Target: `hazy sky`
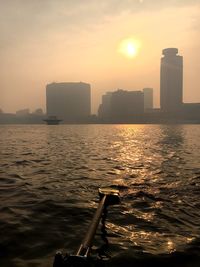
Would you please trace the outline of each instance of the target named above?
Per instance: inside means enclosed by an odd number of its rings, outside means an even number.
[[[155,106],[159,107],[159,93],[160,81],[159,77],[160,67],[160,59],[163,48],[172,47],[178,47],[180,55],[184,56],[184,102],[200,102],[200,0],[61,0],[0,0],[0,107],[5,112],[14,112],[19,109],[28,107],[32,110],[41,107],[45,110],[45,87],[47,83],[69,81],[83,81],[91,84],[92,92],[93,112],[95,112],[100,101],[103,93],[120,88],[130,90],[140,90],[145,87],[154,87],[154,94]],[[140,48],[135,58],[129,58],[119,53],[119,45],[121,41],[128,38],[137,39],[140,43]]]

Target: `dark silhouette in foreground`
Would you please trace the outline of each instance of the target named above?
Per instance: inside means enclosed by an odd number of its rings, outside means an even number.
[[[89,256],[91,251],[94,237],[96,233],[97,228],[101,219],[103,214],[103,224],[102,228],[103,230],[103,234],[105,234],[105,217],[107,213],[106,210],[109,205],[119,204],[119,191],[115,189],[109,188],[105,189],[99,189],[100,202],[92,220],[88,230],[83,241],[80,246],[76,254],[77,255],[70,255],[66,254],[64,257],[61,252],[57,252],[57,253],[54,260],[53,267],[64,267],[68,266],[69,267],[88,266],[92,266],[94,262],[93,261]],[[99,251],[99,255],[103,256],[101,251]],[[108,244],[107,240],[106,242],[106,246]],[[106,240],[104,237],[102,239]]]

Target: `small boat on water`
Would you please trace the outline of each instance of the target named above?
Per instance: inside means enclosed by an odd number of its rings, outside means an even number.
[[[58,125],[62,120],[57,118],[56,116],[50,116],[46,119],[43,120],[48,124],[46,125]]]

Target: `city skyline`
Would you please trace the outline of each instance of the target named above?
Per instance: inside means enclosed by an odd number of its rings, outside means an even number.
[[[92,113],[96,113],[101,100],[101,96],[106,92],[120,88],[128,90],[136,90],[148,87],[154,88],[154,98],[155,108],[160,106],[160,75],[159,77],[161,50],[167,47],[177,47],[184,60],[184,73],[183,102],[200,102],[200,79],[199,74],[200,68],[199,64],[200,60],[198,50],[200,44],[199,21],[200,1],[181,1],[173,0],[168,2],[147,0],[141,1],[104,1],[100,2],[85,0],[84,4],[80,1],[70,1],[66,4],[62,1],[21,1],[5,1],[0,3],[0,10],[2,21],[0,28],[1,35],[0,90],[0,108],[5,112],[11,112],[28,107],[32,110],[42,107],[45,111],[45,89],[46,83],[68,81],[83,81],[91,84],[92,100]],[[129,53],[132,53],[132,57],[128,57],[121,53],[124,47],[118,47],[127,40],[134,40],[138,45],[136,53],[133,47],[129,45]]]
[[[183,57],[179,55],[175,55],[178,54],[178,48],[163,48],[162,53],[160,61],[160,95],[160,104],[163,97],[163,103],[166,102],[166,109],[167,107],[169,112],[171,110],[170,106],[174,101],[174,96],[176,99],[176,93],[175,93],[177,90],[176,86],[178,85],[178,89],[180,96],[177,97],[181,99],[179,105],[183,105],[185,103],[191,104],[193,103],[195,104],[199,102],[191,102],[191,103],[183,101],[183,93],[184,95],[183,86]],[[71,82],[67,81],[64,81],[60,82],[55,82],[46,85],[46,91],[48,87],[49,86],[50,86],[54,87],[55,84],[55,88],[55,90],[60,88],[59,87],[65,86],[67,85],[72,87],[77,84],[84,84],[86,83],[80,81],[80,82],[75,81]],[[149,96],[152,94],[152,100],[150,100],[150,105],[152,109],[158,107],[153,105],[154,100],[153,99],[154,98],[153,93],[153,88],[145,87],[147,88],[140,89],[140,91],[146,91],[146,92]],[[44,109],[38,107],[32,111],[34,113],[39,111],[41,114],[41,110],[45,114],[50,115],[47,108],[48,97],[47,92],[46,93],[45,105]],[[180,77],[178,77],[179,85],[175,83],[171,83],[173,79],[177,80],[177,75],[179,72],[179,70],[177,74],[175,70],[177,68],[174,64],[176,61],[176,56],[178,60],[178,66],[177,64],[178,67],[181,62],[180,69]],[[16,109],[16,114],[18,113],[31,114],[30,108],[28,107],[24,107],[17,110]],[[116,88],[106,92],[104,93],[106,94],[116,93]],[[163,91],[162,86],[167,87],[163,90],[168,94],[162,96],[161,91]],[[170,99],[169,100],[167,95],[173,93],[174,95],[170,101]],[[165,75],[167,75],[165,79],[163,75],[163,70],[167,67],[166,71],[167,71]],[[96,115],[98,115],[98,111],[101,105],[101,99],[99,105],[97,108]],[[91,100],[90,106],[91,114],[93,114],[91,108],[92,105],[91,96],[90,96],[90,102]],[[137,89],[135,90],[127,90],[127,92],[134,92],[138,91]],[[159,108],[164,111],[165,109],[163,110],[162,106],[161,104]],[[121,89],[118,88],[117,90],[125,90],[123,89],[125,88]],[[175,102],[175,107],[179,107],[176,104]],[[167,70],[168,68],[172,70],[171,71]],[[57,89],[56,85],[60,85],[59,86]],[[168,63],[168,56],[170,61]],[[91,87],[90,89],[90,95],[91,95]],[[172,88],[169,87],[170,83]],[[1,112],[5,112],[2,110],[1,108]],[[132,57],[132,52],[130,56]],[[162,83],[162,79],[163,81],[165,83]],[[168,84],[167,86],[168,82],[170,82],[169,85]],[[171,89],[173,91],[170,93]],[[101,97],[101,98],[105,95],[102,95]]]
[[[91,113],[91,85],[83,82],[71,82],[67,81],[58,83],[54,82],[46,85],[46,114],[43,111],[41,108],[36,109],[32,114],[28,108],[16,111],[16,117],[12,114],[0,112],[1,118],[1,123],[42,123],[45,121],[49,124],[68,123],[78,124],[93,123],[170,123],[199,123],[200,103],[196,102],[191,103],[183,101],[183,57],[178,54],[178,48],[164,48],[162,52],[160,63],[160,108],[155,108],[153,101],[153,88],[143,88],[143,90],[130,90],[118,89],[114,91],[109,91],[102,95],[102,100],[98,108],[98,114],[96,115]],[[137,52],[134,48],[134,43],[128,43],[130,49],[124,50],[131,58]],[[44,118],[45,114],[47,118]]]
[[[37,114],[50,116],[56,116],[63,119],[66,116],[71,116],[70,113],[73,114],[77,113],[75,106],[79,107],[82,103],[77,103],[85,98],[85,86],[89,88],[86,104],[88,110],[87,114],[83,115],[83,118],[94,114],[91,109],[92,104],[91,97],[91,85],[85,82],[63,81],[59,82],[48,83],[46,86],[46,108],[45,113],[42,108],[37,108],[31,112],[29,107],[23,108],[16,111],[16,114],[26,115],[31,114]],[[159,108],[161,112],[176,112],[178,111],[183,112],[191,106],[193,110],[196,104],[197,109],[199,109],[199,102],[183,102],[183,56],[178,55],[178,48],[163,48],[160,60],[160,106]],[[144,102],[143,111],[149,112],[149,111],[154,109],[158,111],[158,108],[154,104],[154,97],[153,88],[147,87],[139,90],[115,89],[106,92],[101,96],[101,100],[97,110],[96,115],[99,116],[99,110],[102,109],[102,105],[104,101],[104,98],[109,99],[118,92],[131,93],[143,92],[144,98]],[[128,57],[132,57],[133,55],[132,46],[130,51],[126,49],[122,52],[126,52]],[[71,120],[66,117],[64,120],[69,122]],[[78,116],[80,120],[81,113],[80,111]],[[83,94],[83,98],[79,97]],[[0,111],[4,113],[1,108]],[[71,101],[74,102],[72,105]]]

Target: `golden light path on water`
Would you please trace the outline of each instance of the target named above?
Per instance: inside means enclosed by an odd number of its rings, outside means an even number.
[[[195,238],[188,237],[184,237],[180,235],[177,235],[176,238],[172,237],[170,238],[168,235],[157,232],[145,231],[142,230],[138,231],[137,227],[131,226],[115,226],[117,225],[109,222],[108,221],[107,226],[112,232],[121,237],[121,243],[122,247],[126,248],[128,244],[132,243],[132,246],[139,246],[142,244],[147,248],[148,248],[146,252],[154,254],[167,253],[171,253],[176,251],[177,249],[177,243],[181,244],[188,244],[192,242]],[[161,240],[159,244],[159,249],[153,245],[157,243],[158,245],[158,239]]]
[[[199,159],[200,129],[195,125],[58,125],[58,127],[49,127],[45,125],[23,126],[1,126],[1,171],[0,176],[2,193],[0,197],[2,205],[2,231],[7,233],[3,238],[2,244],[10,252],[9,266],[30,266],[49,266],[45,262],[52,263],[52,258],[56,250],[63,250],[74,254],[87,230],[99,202],[98,187],[109,187],[120,190],[120,204],[109,207],[105,225],[109,244],[109,249],[112,257],[138,257],[142,259],[148,254],[159,258],[164,255],[174,259],[179,252],[186,256],[191,252],[199,251],[199,212],[200,164]],[[101,238],[101,226],[95,238],[94,246],[99,247],[104,244]],[[24,242],[18,241],[27,236],[31,237]],[[5,261],[7,264],[8,258],[6,253]]]
[[[156,183],[164,183],[164,187],[167,189],[177,189],[182,181],[175,181],[165,182],[159,171],[157,173],[145,168],[142,164],[143,160],[150,165],[160,165],[161,170],[163,165],[167,161],[161,147],[158,148],[159,153],[153,154],[147,152],[149,147],[150,148],[156,145],[152,143],[153,137],[143,132],[143,126],[136,125],[138,127],[127,127],[125,131],[124,126],[117,126],[118,128],[122,127],[120,141],[116,140],[112,141],[111,149],[117,151],[115,159],[121,167],[115,172],[119,177],[114,182],[121,188],[125,188],[121,194],[123,200],[123,195],[136,195],[140,192],[136,186],[143,184],[145,188],[146,193],[153,196],[160,194],[160,190]],[[126,242],[132,242],[133,246],[138,246],[142,244],[144,247],[148,248],[147,251],[154,254],[159,253],[170,253],[174,252],[184,244],[189,244],[196,238],[189,236],[184,236],[178,233],[174,236],[171,236],[167,233],[163,233],[158,231],[144,230],[139,229],[132,224],[125,226],[117,225],[112,223],[108,223],[108,227],[113,232],[122,237],[122,245],[126,246]],[[149,204],[151,206],[147,209],[145,206],[141,209],[133,208],[131,203],[123,204],[123,209],[122,214],[129,216],[134,215],[136,219],[151,223],[153,223],[157,215],[154,210],[160,210],[165,209],[164,204],[162,200],[158,200]],[[177,154],[175,150],[168,152],[169,159],[175,158]],[[123,176],[120,177],[121,170],[125,170],[127,175],[135,179],[127,179]],[[137,166],[137,171],[132,169],[131,165]],[[181,204],[183,202],[178,198],[177,203]],[[159,248],[154,244],[158,244],[158,240],[160,240],[159,244]],[[148,182],[150,186],[145,187]],[[145,196],[143,198],[144,202],[146,201]],[[155,184],[155,186],[151,186],[151,184]]]

